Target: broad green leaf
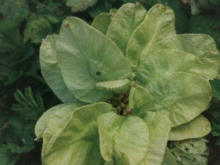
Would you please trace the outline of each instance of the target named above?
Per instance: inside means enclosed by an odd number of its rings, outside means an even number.
[[[130,83],[131,82],[127,79],[122,79],[124,80],[107,81],[97,83],[96,86],[98,88],[107,90],[117,92],[122,92],[122,93],[127,91],[129,87]]]
[[[91,26],[95,28],[105,35],[107,31],[111,21],[110,17],[112,16],[108,13],[103,13],[99,15],[93,20],[93,21],[91,25]]]
[[[166,148],[169,135],[171,128],[171,123],[167,117],[167,116],[161,113],[162,114],[158,114],[154,112],[147,112],[144,118],[145,121],[149,129],[149,146],[146,154],[145,157],[139,165],[161,165],[164,155]]]
[[[171,36],[175,35],[174,18],[174,14],[172,10],[168,7],[164,6],[160,4],[157,4],[149,10],[144,21],[134,32],[129,41],[127,48],[126,55],[134,67],[137,67],[150,53],[150,52],[158,50],[157,44],[163,40],[166,39]]]
[[[91,26],[95,28],[105,35],[106,35],[108,29],[111,22],[111,21],[114,17],[117,12],[117,9],[112,9],[108,12],[110,13],[104,13],[100,14],[97,16],[96,16],[91,25]]]
[[[159,49],[173,49],[192,54],[196,57],[194,65],[199,69],[202,74],[203,72],[203,77],[209,80],[210,79],[214,79],[217,75],[218,70],[220,62],[220,58],[219,51],[217,50],[215,42],[210,36],[202,34],[180,34],[182,35],[177,35],[173,36],[168,39],[164,40],[158,45]]]
[[[57,118],[51,118],[50,116],[50,121],[48,121],[48,127],[43,136],[44,140],[43,145],[43,159],[47,165],[59,165],[63,164],[67,165],[71,165],[75,164],[80,165],[97,164],[104,164],[104,161],[100,153],[99,144],[99,138],[97,122],[98,117],[105,113],[112,111],[112,105],[105,103],[96,103],[90,105],[81,107],[76,109],[70,113],[70,117],[64,118],[61,116],[54,116]],[[62,120],[58,125],[56,125],[57,119]],[[68,111],[71,111],[72,109],[67,108]],[[50,137],[48,142],[48,137]],[[60,114],[67,116],[61,113]]]
[[[126,50],[128,42],[129,41],[131,36],[134,31],[144,20],[145,16],[147,12],[139,3],[134,4],[130,3],[126,3],[128,4],[123,5],[117,12],[111,22],[108,29],[106,36],[115,42],[115,43],[124,54]]]
[[[188,12],[186,12],[186,9],[181,0],[149,0],[140,0],[138,1],[143,1],[145,2],[144,6],[145,5],[147,9],[151,9],[150,8],[158,3],[160,3],[164,5],[168,6],[174,11],[175,15],[175,26],[177,33],[187,33],[188,31]]]
[[[139,116],[141,115],[151,108],[152,104],[152,99],[148,91],[144,88],[140,86],[135,87],[131,88],[131,90],[129,96],[129,108],[133,109],[132,110],[132,114],[134,115],[138,115]]]
[[[45,40],[44,39],[40,48],[40,57],[41,71],[45,80],[50,87],[57,96],[57,97],[61,99],[64,103],[73,102],[77,101],[73,95],[67,87],[63,79],[58,63],[56,55],[56,43],[58,36],[56,35],[50,35],[52,36],[47,36],[47,37]]]
[[[131,74],[131,72],[129,63],[122,53],[111,40],[108,39],[102,34],[78,18],[70,17],[63,22],[57,43],[58,54],[57,54],[59,66],[67,86],[74,95],[74,96],[82,101],[90,103],[100,101],[106,101],[112,97],[113,93],[109,91],[98,89],[95,87],[98,82],[109,81],[124,79],[128,78]]]
[[[73,103],[71,104],[64,104],[63,106],[61,105],[58,110],[49,116],[46,122],[47,126],[45,130],[43,136],[44,134],[44,139],[42,139],[46,142],[42,144],[44,145],[45,144],[47,145],[46,149],[49,153],[49,151],[53,145],[56,139],[59,135],[63,129],[64,128],[62,126],[66,125],[69,121],[73,112],[78,108],[83,105],[79,103]],[[43,147],[44,149],[44,146]]]
[[[74,12],[83,11],[87,9],[87,8],[92,6],[96,4],[97,2],[97,0],[66,0],[66,5],[70,7],[71,7],[73,13]]]
[[[163,161],[161,165],[177,165],[177,163],[174,157],[168,148],[167,147],[164,155]]]
[[[166,113],[172,123],[172,126],[177,126],[185,123],[195,118],[196,117],[209,107],[209,103],[211,99],[211,88],[209,82],[199,77],[190,74],[177,72],[178,73],[163,73],[157,77],[151,80],[145,87],[149,92],[153,98],[153,102],[152,106],[150,110],[159,113]]]
[[[191,121],[179,126],[175,127],[172,128],[170,133],[169,140],[174,141],[178,140],[182,140],[194,138],[198,138],[203,137],[209,133],[210,133],[211,129],[211,125],[208,120],[202,115],[200,115]]]
[[[207,70],[200,61],[200,59],[193,55],[188,53],[176,50],[159,50],[161,51],[154,52],[147,57],[145,61],[141,63],[137,71],[137,80],[140,84],[144,85],[146,84],[157,77],[163,74],[179,72],[183,72],[188,73],[202,77],[202,78],[206,76],[207,77],[211,75],[204,73],[207,72],[203,70]],[[216,69],[212,71],[216,71]]]
[[[99,117],[98,121],[98,125],[100,137],[100,143],[101,153],[103,157],[106,161],[114,161],[114,164],[127,165],[131,165],[138,164],[144,157],[147,151],[149,134],[147,126],[143,120],[137,117],[132,116],[124,117],[120,116],[113,112],[109,112]]]
[[[73,110],[83,105],[81,104],[83,103],[73,103],[75,104],[71,104],[69,105],[63,104],[53,107],[42,114],[42,115],[37,122],[35,128],[35,134],[39,140],[39,138],[41,138],[44,132],[47,128],[47,123],[50,117],[54,114],[55,116],[58,115],[59,115],[59,113],[65,114],[68,118],[68,114],[65,109],[69,109]],[[57,125],[59,123],[57,119],[55,125]],[[56,113],[57,111],[61,111],[57,113]],[[71,110],[70,112],[72,112]]]

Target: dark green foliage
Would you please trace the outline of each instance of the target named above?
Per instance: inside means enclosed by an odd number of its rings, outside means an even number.
[[[138,2],[144,5],[146,9],[150,9],[155,3],[161,3],[171,7],[174,10],[176,18],[176,27],[177,33],[202,33],[207,34],[214,38],[219,50],[220,48],[220,25],[219,0],[204,0],[198,1],[192,0],[190,4],[185,4],[178,0],[98,0],[96,4],[82,12],[76,12],[72,13],[70,8],[66,6],[65,1],[53,0],[0,0],[0,94],[0,164],[6,165],[11,165],[15,164],[17,160],[22,159],[21,153],[26,153],[33,150],[35,146],[34,138],[34,126],[37,120],[45,110],[41,96],[43,97],[46,109],[59,103],[59,100],[50,91],[46,85],[40,73],[39,60],[39,46],[42,40],[49,34],[58,33],[62,20],[68,16],[77,16],[82,18],[89,23],[99,14],[104,12],[109,13],[110,8],[118,8],[124,3],[131,2],[133,3]],[[210,109],[208,115],[212,125],[212,135],[218,140],[214,143],[220,146],[220,104],[217,100]],[[210,81],[214,97],[220,100],[220,80],[217,79]],[[24,165],[30,164],[30,162],[25,163],[16,163]],[[25,89],[23,93],[18,89]],[[36,90],[41,94],[35,94]],[[38,151],[39,159],[40,151]],[[194,15],[199,13],[201,15]]]
[[[25,89],[24,95],[20,90],[17,90],[14,94],[15,98],[18,103],[19,104],[13,104],[11,111],[7,112],[7,111],[2,115],[0,120],[1,128],[1,138],[0,142],[1,150],[1,154],[4,154],[5,161],[8,161],[8,157],[14,156],[14,157],[13,161],[17,159],[21,153],[28,152],[32,150],[35,147],[34,142],[34,127],[36,122],[39,117],[45,110],[41,96],[38,94],[33,95],[31,88],[29,87]],[[3,135],[6,138],[2,138]]]
[[[189,28],[190,33],[201,33],[209,35],[213,38],[215,39],[218,49],[220,48],[220,25],[219,18],[220,20],[220,15],[216,15],[211,14],[207,15],[204,15],[192,16],[189,21],[190,29]]]

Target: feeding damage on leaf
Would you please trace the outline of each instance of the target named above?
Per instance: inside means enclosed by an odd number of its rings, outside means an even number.
[[[46,81],[53,91],[65,103],[49,110],[41,116],[35,128],[38,138],[43,137],[43,149],[42,158],[47,165],[73,164],[82,165],[92,165],[113,163],[119,165],[156,165],[165,164],[164,155],[172,158],[166,149],[168,140],[181,140],[202,137],[210,132],[210,125],[207,119],[200,114],[208,108],[211,98],[211,88],[209,81],[217,76],[220,61],[219,54],[213,39],[207,35],[197,34],[188,34],[176,35],[174,21],[174,13],[169,7],[158,4],[152,7],[148,12],[139,4],[127,3],[117,10],[98,15],[90,25],[76,17],[68,17],[62,24],[59,35],[48,36],[42,44],[40,50],[41,70]],[[113,12],[114,16],[110,17]],[[202,129],[205,124],[206,128]]]

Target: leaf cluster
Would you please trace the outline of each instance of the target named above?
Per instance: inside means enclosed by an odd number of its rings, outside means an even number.
[[[170,8],[161,4],[154,5],[148,12],[138,3],[128,3],[116,10],[111,10],[107,13],[102,13],[95,18],[91,26],[76,17],[69,17],[63,21],[59,35],[48,36],[42,43],[40,50],[40,59],[42,74],[53,92],[65,103],[52,108],[45,112],[36,124],[35,131],[37,138],[43,137],[42,157],[46,164],[104,164],[147,164],[158,165],[164,163],[163,158],[167,151],[166,148],[168,140],[172,141],[203,137],[211,131],[209,120],[200,114],[208,108],[212,96],[210,81],[217,77],[219,66],[219,53],[213,39],[207,35],[197,34],[176,34],[174,13]],[[96,154],[96,160],[91,158]]]

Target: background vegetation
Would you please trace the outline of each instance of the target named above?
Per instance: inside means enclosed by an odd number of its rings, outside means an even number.
[[[169,6],[174,10],[176,18],[176,29],[177,33],[202,33],[207,34],[215,39],[218,49],[220,49],[220,2],[217,0],[203,0],[199,1],[193,0],[122,0],[67,0],[0,0],[0,161],[0,165],[40,165],[41,161],[40,157],[41,141],[35,142],[34,127],[37,120],[45,110],[60,103],[60,100],[54,95],[46,84],[41,75],[39,61],[39,48],[42,40],[49,34],[58,33],[62,20],[69,16],[76,16],[81,18],[90,23],[100,13],[107,12],[112,8],[119,8],[123,3],[139,1],[147,10],[158,2]],[[209,119],[212,125],[212,133],[207,137],[209,150],[209,165],[220,164],[218,154],[220,151],[220,80],[220,76],[216,79],[211,81],[214,96],[209,109],[205,114]]]

